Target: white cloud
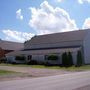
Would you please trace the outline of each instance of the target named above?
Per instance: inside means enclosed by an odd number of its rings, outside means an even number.
[[[19,8],[16,12],[16,15],[17,19],[22,20],[23,20],[22,10],[20,9]]]
[[[58,2],[62,2],[64,0],[55,0]]]
[[[49,5],[50,4],[46,1],[44,1],[40,6],[40,8],[34,8],[36,7],[30,8],[32,14],[31,18],[29,22],[29,25],[37,31],[37,34],[43,34],[52,33],[66,31],[70,31],[76,29],[77,29],[77,27],[74,20],[71,19],[69,15],[65,10],[58,7],[54,8],[53,6]]]
[[[30,39],[30,38],[34,36],[34,34],[30,33],[22,32],[11,30],[7,29],[9,30],[2,30],[2,31],[6,36],[5,40],[6,39],[11,41],[22,42],[23,42]]]
[[[90,18],[86,18],[88,19],[85,19],[85,21],[83,25],[83,29],[87,29],[90,28]]]
[[[90,3],[90,0],[78,0],[79,3],[82,4],[85,2],[86,2]]]

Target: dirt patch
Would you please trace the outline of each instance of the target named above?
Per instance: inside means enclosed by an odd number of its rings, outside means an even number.
[[[18,72],[25,73],[22,75],[18,75],[14,76],[16,75],[12,76],[14,75],[10,76],[12,75],[8,76],[4,76],[3,79],[1,76],[0,81],[3,80],[7,80],[20,79],[27,78],[40,77],[46,76],[57,75],[63,74],[72,73],[70,71],[66,71],[57,69],[41,69],[37,68],[25,67],[19,67],[13,66],[15,67],[11,66],[0,66],[1,71],[2,70],[6,70]]]
[[[30,75],[25,74],[27,75],[25,75],[23,74],[21,75],[10,75],[0,76],[0,81],[4,81],[11,80],[16,80],[28,78],[34,78]]]
[[[15,72],[11,72],[13,73],[4,74],[2,75],[1,73],[0,77],[0,81],[12,80],[21,79],[28,78],[32,78],[32,75],[31,75],[27,73]],[[9,69],[9,71],[10,71],[10,70]]]

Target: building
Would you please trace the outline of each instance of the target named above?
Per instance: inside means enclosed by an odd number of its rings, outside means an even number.
[[[58,55],[59,59],[57,60],[58,61],[53,63],[58,64],[62,64],[62,54],[65,52],[71,52],[73,57],[73,61],[75,65],[76,64],[77,52],[80,50],[82,53],[85,65],[86,64],[90,64],[90,29],[85,29],[87,30],[79,30],[67,32],[64,32],[52,34],[43,35],[35,36],[28,41],[24,44],[24,50],[16,52],[9,53],[5,56],[8,56],[9,58],[9,56],[24,55],[27,57],[27,61],[28,59],[37,60],[39,62],[45,62],[47,56],[50,55]]]
[[[0,40],[0,58],[5,56],[5,54],[9,53],[16,50],[22,50],[20,49],[24,48],[24,44],[22,43],[14,42],[8,41]]]

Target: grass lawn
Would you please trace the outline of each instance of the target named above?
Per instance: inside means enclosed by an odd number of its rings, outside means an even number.
[[[44,68],[49,69],[57,69],[71,71],[79,71],[90,70],[90,65],[85,65],[78,67],[73,66],[71,67],[65,67],[55,66],[51,66],[37,65],[33,65],[19,64],[14,65],[12,64],[0,64],[2,66],[11,66],[15,67],[13,66],[18,67],[26,67],[37,68],[46,69]]]
[[[77,71],[90,70],[90,65],[86,65],[79,67],[71,66],[73,67],[66,67],[54,66],[50,66],[38,65],[31,65],[32,68],[43,68],[54,69],[58,69],[70,71]]]
[[[17,72],[10,71],[4,70],[0,70],[0,75],[5,75],[12,74],[16,74]]]
[[[32,77],[32,75],[25,73],[18,72],[5,70],[0,70],[0,81],[7,80],[19,79],[22,78],[20,79],[25,78],[26,78],[29,77],[27,78]]]

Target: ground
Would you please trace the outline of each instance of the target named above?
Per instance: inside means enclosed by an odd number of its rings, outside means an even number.
[[[31,78],[40,77],[49,76],[58,75],[71,73],[83,71],[88,70],[89,72],[90,68],[90,65],[81,67],[73,67],[67,68],[63,67],[65,68],[57,66],[51,67],[47,67],[46,65],[46,67],[42,65],[18,65],[4,64],[0,64],[0,70],[4,70],[18,72],[20,73],[12,73],[14,74],[9,73],[7,76],[7,74],[3,75],[0,75],[0,81],[5,80],[21,79],[27,78]]]
[[[82,71],[84,72],[79,72],[71,73],[60,75],[48,76],[44,77],[40,77],[29,79],[30,78],[18,80],[4,81],[0,82],[0,90],[90,90],[90,71]]]
[[[75,90],[90,90],[90,85],[88,85],[74,89]]]
[[[70,90],[71,87],[74,88],[75,87],[75,89],[72,89],[72,90],[90,90],[90,79],[88,78],[90,76],[90,65],[87,66],[82,66],[82,67],[69,67],[69,68],[65,68],[65,67],[57,67],[57,66],[54,66],[54,67],[46,67],[41,65],[11,65],[11,64],[0,64],[0,82],[2,85],[0,87],[2,87],[1,90],[9,90],[10,89],[10,90],[13,90],[13,89],[18,87],[18,90],[20,90],[20,88],[23,88],[23,90],[27,89],[26,90],[30,90],[30,88],[32,88],[33,85],[32,84],[33,81],[35,81],[34,83],[34,87],[33,88],[36,88],[35,90],[37,90],[37,82],[34,80],[41,79],[40,82],[38,81],[39,83],[38,84],[42,84],[40,86],[42,86],[43,89],[44,87],[47,88],[47,82],[50,82],[48,84],[50,84],[50,85],[48,85],[49,88],[51,88],[51,90],[53,89],[53,90],[56,90],[56,89],[54,89],[54,88],[57,88],[57,90],[59,90],[60,88],[63,88],[62,90],[63,90],[63,89],[66,90],[66,89],[64,89],[64,88],[69,88],[69,89],[67,89],[67,90]],[[31,84],[29,83],[29,85],[27,84],[26,85],[25,84],[23,85],[21,84],[21,86],[19,85],[20,83],[23,83],[23,81],[25,81],[26,80],[27,82],[31,82]],[[49,78],[47,79],[47,82],[45,82],[46,79],[45,79],[44,82],[41,83],[41,82],[43,78]],[[7,89],[7,84],[9,84],[8,82],[13,82],[13,83],[10,83],[10,86],[8,85],[8,89]],[[50,79],[51,77],[58,77],[57,79],[55,78]],[[67,76],[67,78],[65,79],[65,76]],[[63,83],[66,84],[63,86]],[[67,81],[71,81],[69,83]],[[36,87],[35,87],[35,83],[36,83]],[[23,87],[22,86],[25,86],[26,88]],[[16,84],[18,85],[15,87]],[[20,82],[19,84],[17,84],[19,82]],[[57,85],[60,85],[57,87]],[[31,78],[33,78],[32,80]],[[71,79],[73,79],[72,81]],[[17,81],[17,83],[15,83]],[[59,82],[58,84],[57,82]],[[68,86],[70,84],[70,86]],[[75,85],[77,86],[75,87]],[[63,83],[60,83],[63,82]],[[29,87],[26,87],[29,86]],[[54,87],[54,88],[51,87]],[[75,75],[75,74],[77,74]],[[58,79],[58,78],[60,78]],[[78,79],[76,80],[76,79]],[[67,80],[65,81],[65,80]],[[4,81],[2,82],[2,81]],[[3,84],[3,83],[5,83]],[[8,83],[6,84],[6,83]],[[65,85],[67,85],[65,86]],[[72,75],[73,75],[73,76]],[[59,76],[59,77],[58,76]],[[36,78],[37,77],[37,78]],[[63,78],[62,78],[63,77]],[[50,80],[49,79],[50,79]],[[54,80],[53,79],[54,79]],[[52,80],[52,81],[51,80]],[[46,84],[45,83],[46,83]],[[55,83],[55,84],[54,84]],[[57,84],[56,83],[57,83]],[[13,84],[13,85],[12,85]],[[15,84],[15,85],[14,84]],[[44,85],[45,84],[45,85]],[[53,84],[54,84],[54,85]],[[6,85],[6,86],[5,86]],[[31,85],[31,86],[30,85]],[[44,86],[43,86],[44,85]],[[45,85],[46,85],[46,86]],[[18,86],[19,86],[19,87]],[[68,87],[67,86],[68,86]],[[14,87],[14,88],[13,88]],[[39,88],[39,87],[38,87]],[[5,88],[6,88],[6,89]],[[28,88],[29,88],[29,89]],[[59,88],[59,89],[58,88]],[[34,90],[34,89],[33,90]],[[39,89],[38,90],[39,90]]]
[[[28,78],[32,78],[35,77],[33,78],[38,77],[49,76],[53,75],[57,75],[71,73],[71,71],[68,71],[56,69],[48,69],[42,68],[44,69],[37,68],[27,67],[13,66],[7,66],[1,65],[0,68],[0,70],[5,70],[17,72],[21,72],[17,75],[17,74],[12,75],[14,74],[11,74],[0,76],[0,81],[3,80],[8,80],[17,79]]]

